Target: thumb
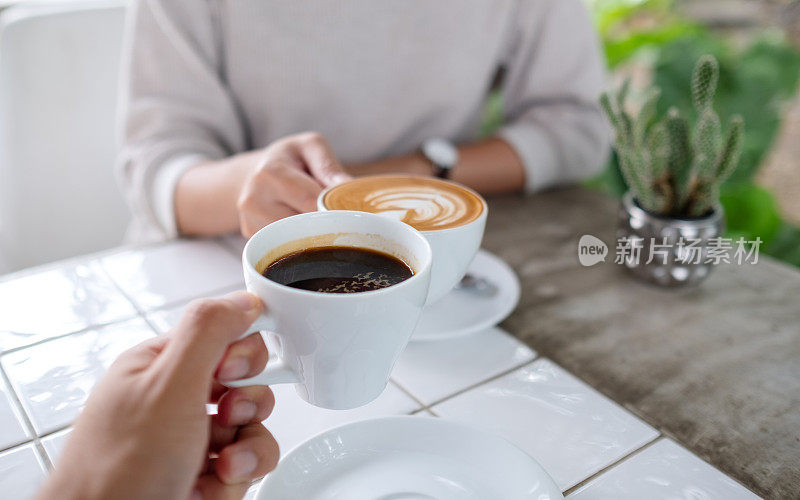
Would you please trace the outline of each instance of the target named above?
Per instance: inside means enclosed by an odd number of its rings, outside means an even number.
[[[201,299],[191,303],[178,324],[169,334],[171,338],[163,353],[171,362],[176,370],[197,377],[210,379],[228,346],[246,333],[263,309],[263,304],[258,297],[243,291],[236,291],[218,299]]]
[[[344,169],[336,157],[329,143],[325,137],[316,133],[311,133],[301,136],[298,151],[302,159],[312,176],[325,187],[333,186],[352,179],[350,175],[346,173]]]

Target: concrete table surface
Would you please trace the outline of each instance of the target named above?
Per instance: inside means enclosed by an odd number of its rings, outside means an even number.
[[[797,498],[800,493],[800,271],[760,255],[758,264],[720,265],[698,289],[666,290],[638,282],[614,262],[617,201],[578,188],[548,192],[531,197],[499,197],[489,199],[490,211],[484,246],[513,265],[523,283],[520,306],[502,326],[545,356],[552,359],[736,479],[767,498]],[[591,267],[582,267],[577,260],[577,240],[586,233],[599,237],[610,246],[607,261]]]

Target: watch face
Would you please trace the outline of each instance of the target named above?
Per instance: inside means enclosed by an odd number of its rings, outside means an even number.
[[[423,144],[422,151],[429,160],[438,166],[449,168],[455,166],[458,160],[458,151],[454,145],[447,141],[442,139],[430,139]]]

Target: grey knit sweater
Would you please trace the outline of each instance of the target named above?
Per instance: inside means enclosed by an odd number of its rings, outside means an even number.
[[[264,146],[285,135],[313,129],[327,136],[342,162],[364,162],[415,150],[426,138],[443,137],[459,142],[476,139],[487,94],[499,67],[506,68],[502,88],[505,122],[498,134],[513,146],[525,164],[529,192],[587,176],[600,166],[607,150],[608,132],[596,103],[603,81],[603,67],[596,37],[581,0],[134,0],[130,9],[125,42],[121,124],[123,145],[118,166],[125,193],[136,215],[134,237],[141,240],[174,236],[173,191],[180,174],[196,163]]]

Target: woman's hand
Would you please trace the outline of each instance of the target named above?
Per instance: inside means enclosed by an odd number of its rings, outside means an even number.
[[[261,312],[262,304],[258,298],[245,292],[236,292],[216,300],[200,300],[191,305],[179,324],[169,333],[141,344],[121,354],[92,393],[66,444],[55,470],[38,496],[41,500],[56,498],[68,500],[130,499],[181,500],[241,499],[252,481],[275,468],[279,457],[278,444],[261,423],[271,412],[275,399],[268,388],[259,386],[229,389],[216,382],[254,376],[263,370],[267,359],[266,347],[258,333],[237,341]],[[218,415],[207,416],[205,403],[218,403]]]
[[[243,235],[248,238],[263,227],[272,222],[295,214],[317,210],[316,200],[323,188],[343,182],[350,179],[336,158],[328,142],[322,135],[315,133],[305,133],[286,137],[277,141],[264,150],[258,162],[246,178],[237,201],[240,228]]]
[[[264,149],[240,154],[223,160],[201,163],[184,172],[177,184],[174,195],[174,206],[177,226],[180,234],[198,236],[214,236],[238,230],[247,238],[269,223],[291,215],[316,210],[316,198],[324,188],[350,179],[336,158],[327,140],[318,133],[309,132],[290,136],[276,141]]]

